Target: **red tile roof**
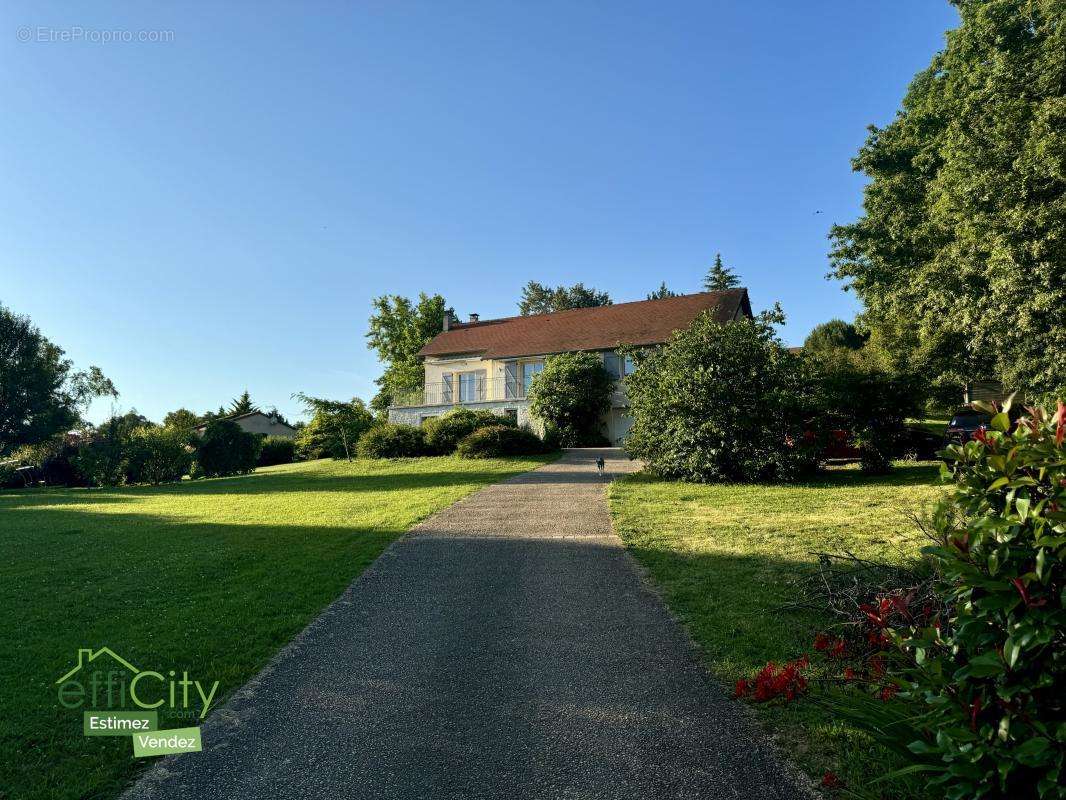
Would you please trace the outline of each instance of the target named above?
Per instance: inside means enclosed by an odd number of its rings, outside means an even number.
[[[485,358],[504,358],[586,350],[610,349],[623,344],[646,345],[663,343],[677,330],[688,326],[700,312],[710,311],[718,322],[726,322],[752,314],[746,288],[714,292],[706,292],[663,299],[632,302],[535,315],[453,324],[450,330],[440,333],[419,351],[419,356],[442,356],[474,353]]]

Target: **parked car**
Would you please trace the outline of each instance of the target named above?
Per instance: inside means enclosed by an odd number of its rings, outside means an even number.
[[[944,447],[943,437],[917,425],[904,425],[896,449],[897,456],[906,460],[915,460],[920,461],[935,460],[939,451]]]
[[[951,417],[945,433],[944,444],[961,444],[970,440],[978,430],[986,430],[991,420],[989,415],[968,407],[964,407],[956,410]]]

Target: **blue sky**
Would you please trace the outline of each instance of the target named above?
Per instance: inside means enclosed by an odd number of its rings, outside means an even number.
[[[856,300],[826,278],[829,225],[857,216],[863,181],[849,166],[868,125],[890,122],[913,74],[928,64],[957,15],[940,0],[743,3],[418,2],[374,0],[349,3],[3,3],[0,20],[0,302],[28,316],[80,366],[97,363],[119,386],[118,410],[134,408],[156,420],[172,408],[215,409],[247,388],[257,402],[297,417],[296,391],[336,398],[371,397],[380,367],[364,341],[370,298],[385,293],[441,292],[463,317],[512,315],[524,282],[587,283],[622,301],[642,298],[663,280],[676,291],[695,291],[716,250],[741,275],[757,310],[780,300],[789,318],[782,338],[799,344],[815,323],[856,313]],[[136,42],[141,32],[163,31],[168,41]],[[110,407],[98,402],[91,417],[100,420]]]

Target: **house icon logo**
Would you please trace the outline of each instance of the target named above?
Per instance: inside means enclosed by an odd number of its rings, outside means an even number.
[[[188,671],[175,669],[160,671],[139,668],[110,648],[105,646],[97,648],[79,648],[75,665],[55,681],[58,703],[66,709],[162,709],[174,714],[195,713],[194,708],[199,705],[199,718],[205,718],[214,701],[220,681],[203,681],[190,678]]]
[[[94,651],[90,648],[78,649],[77,664],[71,670],[59,678],[55,683],[59,685],[68,681],[98,658],[102,656],[109,656],[116,662],[134,674],[141,672],[134,665],[117,654],[108,647],[104,646]]]

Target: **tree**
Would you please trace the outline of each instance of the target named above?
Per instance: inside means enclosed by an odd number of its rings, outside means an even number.
[[[247,389],[239,396],[232,401],[228,413],[231,416],[241,415],[256,412],[260,410],[253,402]]]
[[[650,300],[665,299],[678,296],[676,292],[671,291],[663,280],[659,288],[647,295],[647,299]]]
[[[904,431],[904,420],[920,413],[925,392],[925,383],[913,372],[888,370],[874,352],[864,349],[851,349],[843,346],[808,349],[805,344],[803,355],[817,379],[818,400],[823,430],[843,430],[849,433],[860,454],[862,472],[869,474],[885,474],[891,470],[891,458]]]
[[[72,362],[64,357],[64,351],[41,334],[28,317],[16,315],[0,304],[0,455],[22,445],[40,443],[75,426],[91,400],[96,397],[118,395],[114,386],[95,365],[84,371],[72,371]]]
[[[369,405],[380,414],[384,414],[395,398],[407,392],[420,390],[424,384],[424,370],[416,355],[420,349],[442,330],[446,303],[441,294],[430,296],[423,292],[419,294],[417,303],[398,295],[377,297],[372,302],[372,313],[367,334],[368,345],[377,352],[379,359],[385,366],[384,372],[375,382],[380,389]]]
[[[163,426],[172,429],[185,432],[190,431],[202,422],[201,417],[189,410],[184,408],[180,408],[166,414],[163,419]]]
[[[594,288],[586,287],[580,282],[570,287],[562,286],[548,287],[531,280],[522,290],[522,295],[519,305],[519,313],[524,316],[581,308],[612,305],[612,301],[606,292],[597,292]]]
[[[1061,54],[1066,43],[1061,0],[956,0],[962,25],[948,34],[946,47],[912,83],[893,122],[881,129],[873,126],[852,167],[871,178],[864,191],[863,214],[855,223],[833,226],[832,275],[846,281],[865,303],[864,323],[893,351],[896,360],[922,368],[935,382],[998,378],[1008,387],[1038,393],[1066,383],[1066,241],[1061,233],[1066,227],[1066,63]]]
[[[858,350],[865,345],[867,337],[858,331],[854,325],[838,319],[834,319],[815,327],[807,337],[803,345],[804,351],[813,352],[822,352],[835,349]]]
[[[704,279],[704,286],[707,291],[723,291],[739,287],[740,280],[733,270],[724,266],[720,253],[717,252],[713,266],[709,269],[707,274]]]
[[[604,363],[598,355],[590,352],[577,352],[547,356],[543,370],[534,377],[528,393],[531,412],[549,428],[554,428],[558,433],[561,445],[565,447],[601,445],[605,439],[602,428],[603,415],[609,408],[615,381],[604,368]]]
[[[251,473],[255,468],[261,446],[261,436],[244,431],[233,419],[217,419],[208,423],[200,440],[193,469],[193,477],[219,477]]]
[[[296,446],[302,457],[312,459],[327,456],[352,460],[359,439],[374,423],[374,418],[361,399],[355,398],[348,402],[327,400],[299,393],[293,396],[302,402],[307,410],[313,414],[311,422],[299,431],[296,438]]]
[[[796,480],[816,468],[817,446],[810,434],[817,417],[815,382],[803,360],[782,346],[773,328],[782,318],[778,310],[723,325],[704,312],[686,329],[676,332],[667,344],[655,350],[633,351],[637,369],[625,379],[632,424],[626,450],[664,478],[704,482],[725,481]]]

